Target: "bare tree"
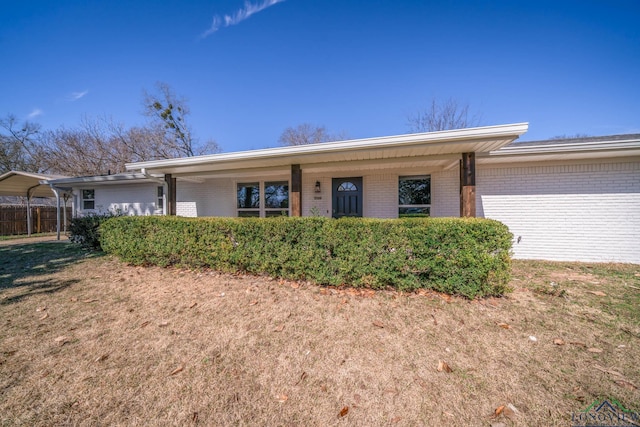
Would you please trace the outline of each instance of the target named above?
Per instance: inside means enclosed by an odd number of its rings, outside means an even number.
[[[167,153],[174,153],[166,158],[179,157],[214,153],[220,151],[218,144],[214,141],[210,140],[203,145],[199,145],[192,133],[191,127],[187,124],[187,117],[190,111],[185,98],[177,95],[169,85],[159,81],[156,85],[157,94],[149,93],[145,91],[143,95],[144,114],[152,119],[153,127],[163,128],[165,135],[165,146]]]
[[[41,168],[39,151],[40,125],[27,121],[20,123],[14,115],[10,114],[0,120],[0,174],[10,170],[19,170],[31,172],[40,172]]]
[[[469,111],[469,105],[466,104],[462,105],[452,98],[450,98],[442,103],[433,98],[429,107],[423,110],[418,111],[407,118],[408,129],[410,133],[431,132],[456,129],[479,126],[480,121],[480,117],[476,115],[470,116]]]
[[[66,129],[62,128],[44,133],[42,140],[42,149],[47,153],[43,161],[46,170],[57,173],[74,176],[80,176],[124,172],[126,163],[140,161],[172,158],[178,155],[173,145],[167,144],[164,128],[157,126],[137,127],[127,128],[111,119],[92,119],[84,118],[78,128],[72,129]]]
[[[341,140],[349,138],[344,132],[336,134],[330,134],[327,130],[325,126],[316,126],[308,123],[304,123],[294,127],[287,127],[280,136],[279,141],[283,146],[294,146],[312,144]]]

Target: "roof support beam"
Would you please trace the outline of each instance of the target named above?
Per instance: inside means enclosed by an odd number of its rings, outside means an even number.
[[[291,216],[302,216],[301,190],[302,188],[302,170],[299,164],[291,165],[291,191],[290,198]]]
[[[476,204],[475,173],[475,152],[470,153],[462,153],[462,158],[460,162],[460,217],[476,217]]]
[[[165,174],[165,180],[167,187],[167,193],[166,197],[167,197],[166,203],[167,205],[166,214],[169,215],[175,216],[177,212],[176,199],[176,192],[177,194],[176,187],[176,178],[173,178],[171,174]]]

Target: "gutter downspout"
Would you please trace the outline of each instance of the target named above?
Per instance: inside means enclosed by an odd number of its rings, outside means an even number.
[[[163,188],[163,201],[162,212],[165,217],[167,214],[167,201],[168,187],[168,183],[163,179],[158,178],[154,177],[147,172],[146,168],[142,168],[141,173],[148,179],[157,183],[158,183],[162,184]]]

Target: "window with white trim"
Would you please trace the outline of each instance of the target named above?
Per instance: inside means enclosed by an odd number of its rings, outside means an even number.
[[[162,186],[158,186],[157,189],[157,196],[156,213],[160,215],[164,214],[164,187]]]
[[[93,189],[85,189],[87,190],[82,190],[82,204],[83,210],[91,210],[95,209],[95,190]]]
[[[287,181],[275,181],[273,182],[263,182],[237,183],[237,213],[238,217],[258,217],[289,216],[289,185]]]
[[[399,177],[399,185],[398,190],[399,200],[398,202],[399,206],[398,217],[426,217],[430,216],[431,198],[431,179],[429,175],[425,176],[413,176]]]

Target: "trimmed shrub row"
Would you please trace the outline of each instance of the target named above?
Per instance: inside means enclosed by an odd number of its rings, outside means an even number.
[[[400,290],[430,289],[471,298],[492,295],[501,295],[509,291],[511,234],[505,225],[493,220],[452,218],[415,218],[391,220],[352,218],[334,220],[320,217],[230,218],[187,218],[166,216],[162,217],[121,217],[111,219],[102,224],[100,240],[103,250],[133,264],[173,265],[194,268],[204,267],[224,271],[239,271],[297,280],[302,279],[321,284],[379,289],[391,286]]]
[[[72,218],[69,225],[69,239],[73,242],[79,244],[88,249],[101,249],[100,240],[100,227],[102,223],[111,218],[122,215],[120,213],[114,212],[109,212],[105,213],[100,213],[85,215],[86,216]]]

